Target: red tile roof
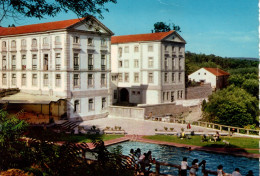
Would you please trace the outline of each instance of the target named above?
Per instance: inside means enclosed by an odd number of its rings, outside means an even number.
[[[14,35],[27,33],[31,33],[48,31],[53,30],[64,29],[77,23],[83,19],[70,19],[72,20],[68,20],[51,22],[36,24],[22,26],[12,27],[0,27],[0,36],[10,35]]]
[[[204,69],[210,72],[216,76],[218,76],[231,75],[229,73],[222,70],[218,68],[208,68],[204,67]]]
[[[111,37],[111,44],[121,43],[125,43],[141,41],[152,41],[161,40],[163,39],[174,32],[172,29],[171,31],[165,32],[152,33],[144,34],[128,35],[119,36],[115,36]]]

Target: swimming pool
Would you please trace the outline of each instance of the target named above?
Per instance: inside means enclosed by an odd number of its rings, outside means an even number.
[[[130,149],[134,149],[141,148],[142,154],[148,152],[150,149],[152,152],[152,157],[159,161],[163,162],[167,162],[180,165],[181,160],[182,161],[183,157],[187,157],[189,166],[191,166],[192,159],[198,159],[199,161],[206,160],[206,169],[211,170],[217,170],[217,166],[221,164],[224,166],[223,170],[228,173],[232,173],[236,167],[240,168],[241,175],[246,175],[249,170],[253,170],[255,176],[259,176],[259,161],[258,159],[234,156],[232,155],[218,154],[209,152],[201,151],[188,151],[187,149],[170,146],[154,144],[145,143],[137,142],[132,142],[128,141],[130,142],[126,142],[110,146],[107,148],[110,150],[118,145],[122,145],[122,152],[125,156],[129,154]],[[178,170],[175,168],[165,166],[161,166],[161,173],[169,174],[178,175]],[[201,171],[199,170],[198,174],[200,175]],[[154,172],[154,167],[153,170]]]

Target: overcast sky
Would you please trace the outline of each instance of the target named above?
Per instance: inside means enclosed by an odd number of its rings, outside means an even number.
[[[258,0],[118,0],[118,4],[107,4],[106,6],[110,11],[103,14],[104,19],[100,20],[117,35],[121,35],[145,33],[150,33],[153,28],[153,24],[159,21],[170,23],[174,23],[180,26],[182,32],[179,34],[187,41],[186,50],[197,53],[213,54],[224,57],[253,57],[258,58],[258,45],[259,41],[258,30],[259,23],[258,16],[259,18]],[[54,18],[48,17],[42,20],[27,18],[15,23],[17,26],[22,25],[45,22],[63,20],[77,18],[74,14],[69,13],[67,14],[60,14]],[[7,19],[0,25],[5,26],[14,23],[12,19]]]

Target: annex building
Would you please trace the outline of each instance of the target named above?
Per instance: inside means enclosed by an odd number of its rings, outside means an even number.
[[[62,117],[66,117],[71,120],[85,120],[107,116],[108,112],[108,106],[111,100],[110,97],[110,40],[113,33],[104,25],[94,17],[90,16],[85,18],[68,20],[14,27],[0,27],[0,89],[19,88],[20,92],[16,94],[7,96],[0,99],[1,103],[8,102],[10,107],[20,108],[39,117],[47,118],[54,117],[59,120]]]
[[[126,102],[136,104],[156,104],[173,102],[178,99],[185,99],[185,40],[175,31],[170,31],[168,32],[163,32],[143,34],[118,36],[113,36],[111,39],[111,70],[112,78],[113,104]]]

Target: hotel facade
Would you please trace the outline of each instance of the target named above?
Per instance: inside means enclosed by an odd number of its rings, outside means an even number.
[[[111,102],[110,83],[111,62],[110,57],[110,40],[113,32],[92,16],[82,19],[77,19],[30,25],[14,27],[0,27],[0,89],[19,88],[20,92],[16,95],[1,98],[1,102],[7,102],[11,105],[19,105],[27,111],[38,111],[37,113],[47,114],[51,116],[58,116],[58,118],[64,116],[71,120],[78,121],[104,117],[108,115],[108,106]]]
[[[173,102],[178,99],[185,99],[185,40],[175,31],[170,31],[168,32],[164,32],[145,34],[118,36],[112,36],[111,41],[112,79],[113,101],[114,104],[119,103],[126,102],[134,104],[157,104]]]

